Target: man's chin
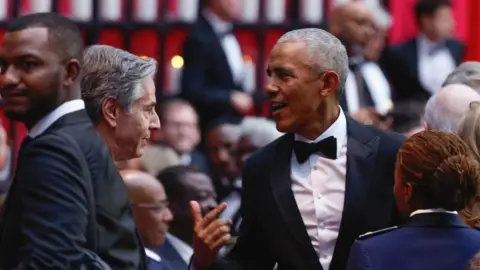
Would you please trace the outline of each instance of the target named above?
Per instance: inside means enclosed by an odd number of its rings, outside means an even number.
[[[27,121],[29,117],[27,115],[24,111],[16,110],[11,110],[5,109],[4,112],[5,116],[10,120],[14,121],[25,122],[26,119]]]

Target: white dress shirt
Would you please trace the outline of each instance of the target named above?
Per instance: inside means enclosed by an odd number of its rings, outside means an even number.
[[[49,113],[45,116],[32,127],[28,134],[29,137],[34,138],[40,135],[52,125],[56,121],[63,116],[70,113],[84,109],[85,107],[84,101],[81,99],[76,99],[74,100],[68,101],[62,104],[58,107]]]
[[[217,35],[219,35],[221,45],[223,49],[225,54],[233,76],[235,82],[241,85],[244,79],[245,75],[245,71],[243,59],[243,55],[239,44],[236,38],[233,34],[223,35],[226,32],[230,31],[233,26],[231,23],[224,21],[217,16],[209,10],[204,10],[203,14],[206,19],[210,24],[214,30]]]
[[[419,35],[417,39],[418,73],[419,79],[422,85],[430,94],[434,94],[439,88],[440,90],[442,84],[448,75],[455,69],[456,65],[455,61],[447,48],[438,43],[431,42],[430,40],[423,35]]]
[[[340,227],[344,204],[346,177],[347,149],[347,128],[346,117],[340,108],[340,114],[337,120],[322,134],[313,142],[320,141],[330,136],[334,136],[337,141],[337,159],[334,160],[326,158],[319,153],[311,155],[305,163],[299,165],[294,152],[292,156],[291,165],[292,189],[295,199],[313,246],[319,257],[320,263],[324,269],[329,269]],[[294,135],[296,140],[308,142],[312,142],[298,135]]]
[[[166,237],[166,238],[177,252],[178,252],[183,261],[188,265],[193,254],[193,250],[191,246],[190,246],[186,243],[173,235],[167,232]]]
[[[161,262],[162,261],[161,258],[158,254],[151,250],[147,248],[145,248],[145,252],[147,257],[157,262]]]

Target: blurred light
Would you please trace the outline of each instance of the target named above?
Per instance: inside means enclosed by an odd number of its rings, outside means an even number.
[[[173,57],[172,56],[171,63],[172,67],[178,69],[182,68],[184,64],[184,60],[181,56],[177,55]]]
[[[243,58],[244,63],[248,63],[253,62],[252,56],[251,58],[249,55],[244,55]]]

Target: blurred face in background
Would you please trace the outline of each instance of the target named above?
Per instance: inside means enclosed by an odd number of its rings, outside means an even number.
[[[426,35],[430,38],[436,40],[441,40],[449,38],[454,34],[455,22],[453,17],[452,8],[449,6],[442,6],[435,11],[432,15],[423,15],[420,19],[421,28]]]
[[[375,33],[373,17],[370,11],[366,5],[361,1],[359,2],[351,2],[339,8],[333,12],[332,24],[332,34],[336,35],[351,45],[359,45],[364,46],[368,43]]]
[[[384,49],[385,45],[385,32],[380,30],[377,30],[365,47],[364,52],[365,59],[369,61],[378,61],[380,58]]]
[[[231,180],[234,180],[238,175],[238,169],[235,163],[234,154],[235,149],[234,149],[238,139],[236,134],[235,127],[231,125],[222,125],[211,130],[207,133],[206,140],[207,153],[210,161],[216,174],[221,177],[226,177]]]
[[[232,21],[237,20],[240,16],[243,3],[242,0],[207,0],[208,6],[213,12],[223,20],[228,21]]]
[[[179,154],[189,153],[193,151],[196,146],[200,143],[200,133],[198,127],[198,116],[192,107],[185,105],[175,105],[168,109],[163,117],[162,128],[158,131],[162,133],[162,138],[163,142],[174,149]]]
[[[242,136],[239,140],[236,147],[236,164],[240,171],[243,169],[245,160],[250,157],[251,154],[257,150],[257,149],[251,142],[251,141],[248,136]]]

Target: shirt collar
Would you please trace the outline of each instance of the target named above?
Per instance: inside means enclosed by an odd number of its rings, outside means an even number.
[[[431,52],[431,51],[444,46],[446,42],[442,41],[436,41],[434,42],[428,39],[425,35],[421,34],[420,34],[417,39],[418,43],[418,50],[419,48],[420,52],[427,53]]]
[[[203,9],[203,15],[212,27],[214,31],[217,35],[221,35],[232,30],[233,26],[233,24],[229,22],[225,21],[220,18],[215,14],[206,8],[204,11]]]
[[[145,248],[145,252],[147,257],[157,262],[161,262],[162,261],[161,258],[158,254],[151,250],[147,248]]]
[[[347,134],[347,124],[345,115],[342,109],[339,107],[340,112],[338,117],[336,121],[323,133],[313,141],[306,138],[300,135],[295,134],[295,140],[301,141],[309,143],[315,143],[327,138],[331,136],[335,137],[337,142],[337,158],[341,150],[341,149],[346,142]]]
[[[81,99],[77,99],[69,101],[62,104],[52,111],[45,116],[32,127],[28,134],[29,137],[34,138],[40,135],[52,125],[56,121],[63,116],[70,113],[84,109],[85,107],[84,101]]]
[[[430,209],[419,209],[411,213],[410,216],[411,217],[415,215],[421,214],[434,213],[445,213],[454,214],[458,214],[457,211],[449,211],[442,208],[434,208]]]
[[[193,249],[187,244],[183,241],[173,235],[167,232],[166,237],[166,238],[174,248],[179,254],[184,261],[188,264],[193,254]]]

